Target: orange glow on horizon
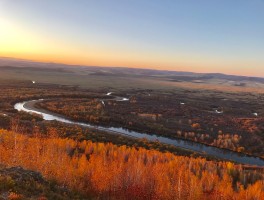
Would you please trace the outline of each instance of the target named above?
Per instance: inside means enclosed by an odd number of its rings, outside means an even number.
[[[10,53],[6,54],[0,53],[0,56],[3,57],[14,58],[28,60],[38,62],[54,63],[70,65],[92,66],[113,67],[125,67],[129,68],[148,69],[164,70],[175,71],[184,71],[201,73],[219,73],[213,70],[211,67],[197,67],[187,66],[181,63],[176,66],[171,64],[171,65],[162,66],[162,63],[158,64],[152,64],[141,62],[132,61],[130,62],[125,62],[121,60],[117,61],[111,61],[102,59],[96,60],[98,59],[80,58],[82,57],[77,58],[73,56],[49,55],[43,55],[27,53],[21,54],[23,53]],[[231,75],[253,76],[258,76],[259,74],[245,70],[240,70],[240,72],[230,69],[230,70],[222,72],[218,72],[220,73],[233,74]]]
[[[155,8],[147,10],[138,5],[138,10],[140,14],[136,17],[132,17],[123,12],[116,12],[112,9],[108,10],[108,6],[116,4],[112,3],[107,6],[98,2],[89,3],[90,6],[84,7],[79,3],[70,2],[65,3],[34,1],[21,2],[5,1],[0,1],[0,56],[5,57],[25,59],[40,62],[51,62],[72,65],[140,68],[177,71],[184,71],[204,73],[220,73],[249,76],[264,76],[264,60],[262,55],[263,49],[260,27],[261,21],[259,17],[251,16],[258,22],[250,24],[245,22],[230,26],[220,14],[217,19],[224,20],[219,25],[208,23],[207,18],[202,17],[206,12],[198,12],[193,14],[201,17],[193,18],[178,17],[181,15],[185,16],[185,12],[176,14],[171,8],[170,18],[166,10],[162,8],[166,3],[162,3]],[[233,11],[229,13],[232,21],[237,18]],[[162,11],[164,16],[156,14],[155,9]],[[130,11],[130,6],[123,5],[125,10]],[[104,6],[107,12],[99,12]],[[88,12],[79,12],[83,7]],[[251,30],[246,34],[241,30]],[[46,6],[50,12],[42,8]],[[179,8],[176,2],[175,9]],[[196,24],[202,24],[199,28]],[[257,11],[262,14],[261,10]]]
[[[239,72],[230,67],[223,68],[220,66],[227,66],[228,61],[216,62],[219,59],[206,56],[188,55],[177,53],[173,54],[166,53],[160,54],[156,52],[137,51],[128,49],[116,49],[112,47],[105,48],[101,46],[97,46],[93,45],[89,46],[67,43],[59,39],[46,37],[27,31],[11,22],[0,19],[0,56],[5,57],[10,57],[31,60],[39,62],[50,62],[67,64],[72,65],[100,66],[119,67],[140,68],[177,71],[187,71],[203,73],[214,73],[218,72],[222,73],[238,75],[259,76],[259,72],[248,70],[243,70],[243,67]],[[215,68],[223,69],[220,71],[216,71]],[[239,66],[239,63],[234,63],[234,66]]]

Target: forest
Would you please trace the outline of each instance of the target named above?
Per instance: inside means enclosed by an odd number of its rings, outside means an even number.
[[[259,97],[252,94],[247,95],[212,93],[219,99],[227,96],[239,98],[242,103],[238,106],[230,101],[225,103],[232,105],[234,114],[220,115],[206,111],[213,108],[207,106],[209,100],[204,97],[200,104],[194,107],[198,94],[185,89],[161,91],[157,90],[141,90],[117,91],[112,95],[106,95],[109,89],[83,89],[65,85],[42,84],[34,85],[23,81],[17,89],[17,83],[0,84],[0,99],[0,178],[0,193],[8,188],[7,193],[12,197],[23,199],[31,192],[29,188],[23,189],[14,186],[14,180],[9,185],[6,173],[13,172],[8,177],[22,177],[30,171],[31,175],[38,177],[34,172],[39,172],[45,181],[40,183],[30,179],[29,183],[36,185],[39,196],[43,199],[170,199],[235,199],[262,200],[264,189],[263,167],[247,166],[218,159],[210,156],[154,141],[143,139],[130,138],[120,135],[74,125],[66,124],[55,121],[46,121],[39,115],[20,112],[14,109],[14,103],[42,98],[46,100],[34,105],[39,109],[43,109],[67,116],[70,119],[108,126],[120,126],[149,133],[155,130],[155,134],[162,135],[172,138],[182,137],[186,139],[230,149],[257,154],[249,144],[255,140],[255,148],[262,148],[262,113],[261,108],[252,106]],[[129,101],[117,101],[117,96],[129,98]],[[250,116],[251,111],[259,112],[259,117]],[[204,119],[210,128],[206,129]],[[226,120],[236,120],[237,124]],[[219,128],[213,125],[219,122]],[[249,99],[253,102],[251,106]]]
[[[62,187],[66,187],[79,192],[87,198],[97,197],[100,199],[198,199],[232,199],[261,200],[264,196],[264,190],[263,173],[258,170],[245,170],[242,166],[233,164],[229,162],[217,162],[207,161],[201,158],[193,158],[181,156],[176,156],[170,153],[162,153],[155,150],[147,150],[143,148],[136,149],[124,146],[119,147],[110,143],[94,143],[90,141],[78,141],[71,139],[58,138],[53,136],[45,137],[37,134],[31,137],[25,134],[1,130],[0,133],[0,162],[8,167],[15,166],[20,166],[24,168],[40,172],[48,179],[57,181]]]
[[[248,94],[243,96],[237,93],[231,94],[212,92],[212,91],[202,95],[194,91],[180,91],[176,92],[170,91],[165,92],[149,90],[140,90],[114,94],[111,96],[120,95],[129,97],[129,101],[116,101],[115,99],[95,98],[64,98],[63,101],[59,98],[50,99],[37,104],[38,107],[48,110],[52,112],[61,114],[73,120],[108,126],[121,127],[145,133],[154,134],[172,138],[182,138],[235,151],[248,153],[259,156],[264,156],[264,137],[263,133],[264,129],[264,124],[263,109],[260,105],[264,103],[258,95]],[[258,116],[253,115],[258,112]],[[239,104],[236,100],[239,99]]]

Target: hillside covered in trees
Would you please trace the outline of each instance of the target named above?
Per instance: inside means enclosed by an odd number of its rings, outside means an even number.
[[[264,191],[263,172],[260,170],[246,170],[242,166],[233,164],[229,162],[219,162],[207,161],[201,158],[192,158],[181,156],[176,156],[170,153],[162,153],[155,150],[148,150],[141,148],[132,148],[124,146],[119,147],[110,143],[106,144],[100,143],[94,143],[90,141],[79,141],[54,137],[47,137],[40,135],[30,136],[4,130],[0,130],[0,163],[8,167],[16,166],[20,166],[26,169],[40,172],[47,180],[55,180],[61,187],[76,191],[85,196],[85,199],[95,198],[104,199],[196,199],[244,199],[261,200],[264,196]]]

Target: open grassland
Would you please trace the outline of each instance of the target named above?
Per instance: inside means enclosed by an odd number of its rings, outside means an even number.
[[[232,81],[217,79],[199,80],[199,78],[190,81],[188,78],[182,78],[182,76],[173,76],[173,79],[169,76],[146,75],[131,73],[115,73],[115,71],[111,73],[101,73],[100,67],[96,72],[94,70],[77,67],[68,68],[32,68],[10,67],[0,67],[0,81],[21,81],[28,82],[35,81],[38,83],[66,85],[76,86],[87,89],[104,88],[112,88],[125,90],[130,89],[169,89],[182,88],[200,90],[214,90],[230,92],[245,92],[264,93],[264,83],[252,81]]]

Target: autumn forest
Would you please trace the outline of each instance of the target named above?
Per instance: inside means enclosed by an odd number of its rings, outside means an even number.
[[[45,83],[38,83],[26,80],[0,80],[0,199],[36,199],[40,200],[53,199],[146,199],[150,200],[159,199],[196,200],[264,200],[264,175],[263,166],[264,150],[263,92],[247,92],[243,93],[229,88],[224,92],[208,88],[203,90],[192,87],[171,87],[157,88],[153,86],[153,82],[137,87],[125,85],[120,89],[117,84],[110,87],[105,83],[102,87],[93,86],[91,81],[86,85],[80,85]],[[145,137],[138,137],[143,133]]]

